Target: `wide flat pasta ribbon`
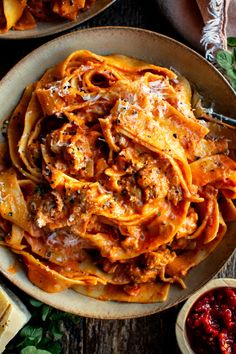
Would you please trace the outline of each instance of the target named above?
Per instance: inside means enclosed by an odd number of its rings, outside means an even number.
[[[4,32],[6,32],[14,26],[21,17],[26,6],[26,0],[3,0],[3,11],[5,19],[5,24],[4,28],[0,29]]]
[[[12,169],[0,173],[0,213],[3,218],[22,228],[24,230],[31,232],[32,230],[31,225],[28,218],[28,213],[27,206],[20,188],[15,171]]]

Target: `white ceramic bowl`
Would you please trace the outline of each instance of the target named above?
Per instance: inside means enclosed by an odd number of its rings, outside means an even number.
[[[32,29],[22,31],[18,31],[10,30],[6,33],[0,34],[0,39],[8,39],[12,40],[21,39],[37,38],[55,34],[71,29],[94,17],[106,9],[117,0],[97,0],[90,8],[80,12],[75,21],[70,21],[63,18],[47,22],[38,21],[36,27]]]
[[[116,27],[101,27],[83,30],[60,37],[38,48],[17,64],[5,77],[0,83],[0,103],[2,120],[8,116],[16,105],[25,87],[30,83],[38,79],[44,72],[48,68],[63,60],[72,52],[79,49],[87,49],[99,54],[118,53],[131,56],[168,67],[173,67],[195,84],[203,95],[215,103],[216,110],[221,113],[236,118],[236,97],[233,91],[221,74],[211,65],[199,55],[185,46],[171,39],[156,33],[140,29]],[[119,319],[139,317],[158,312],[168,308],[184,300],[200,288],[216,274],[224,264],[235,249],[236,243],[235,233],[236,229],[236,223],[229,225],[227,233],[220,245],[206,260],[190,271],[186,279],[187,288],[183,290],[176,286],[172,286],[169,295],[168,300],[162,303],[144,304],[135,304],[99,301],[79,294],[70,289],[60,293],[49,294],[36,287],[28,280],[23,266],[19,264],[19,270],[15,275],[8,270],[16,261],[17,257],[7,249],[0,247],[0,271],[17,286],[34,297],[48,304],[63,310],[84,316],[107,319]]]
[[[191,348],[189,342],[186,331],[186,320],[188,315],[191,308],[198,299],[205,293],[211,290],[222,287],[227,287],[236,288],[236,279],[224,278],[219,279],[214,279],[210,281],[204,286],[190,297],[184,305],[180,311],[177,318],[175,330],[176,330],[176,336],[178,344],[182,354],[194,354],[194,352]]]

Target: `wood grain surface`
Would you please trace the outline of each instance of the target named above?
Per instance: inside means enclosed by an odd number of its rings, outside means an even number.
[[[98,320],[82,318],[80,323],[77,327],[68,322],[64,323],[65,330],[63,354],[155,354],[172,354],[179,353],[175,337],[175,325],[176,317],[181,305],[179,305],[162,313],[138,319],[128,320]],[[99,16],[83,24],[80,28],[115,25],[139,27],[148,29],[165,34],[183,41],[172,29],[160,13],[156,5],[154,0],[118,0],[115,4]],[[0,40],[0,75],[1,77],[17,62],[23,57],[30,52],[53,37],[48,37],[43,39],[12,41]],[[236,277],[236,255],[234,255],[219,273],[217,277]]]

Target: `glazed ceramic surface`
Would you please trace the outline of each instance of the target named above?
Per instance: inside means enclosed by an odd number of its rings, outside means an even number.
[[[80,12],[76,20],[74,21],[69,21],[62,18],[54,21],[46,22],[38,22],[36,27],[32,29],[23,31],[17,31],[11,30],[6,33],[0,34],[0,39],[11,39],[15,40],[18,39],[22,39],[37,38],[55,34],[71,29],[88,20],[95,16],[113,4],[117,0],[97,0],[90,8]]]
[[[192,295],[184,305],[178,315],[176,323],[176,336],[178,344],[182,354],[194,354],[194,352],[191,348],[188,339],[186,331],[186,320],[188,316],[190,310],[196,301],[205,293],[211,290],[222,287],[229,287],[236,288],[236,279],[224,278],[219,279],[214,279],[210,281],[204,286],[199,290]]]
[[[233,90],[217,70],[199,55],[185,46],[171,39],[156,33],[140,29],[116,27],[101,27],[78,31],[58,38],[42,46],[30,54],[16,65],[5,77],[0,84],[0,97],[1,117],[2,121],[8,117],[19,100],[26,85],[41,77],[45,70],[66,58],[71,52],[81,49],[86,49],[102,55],[117,53],[135,57],[151,63],[173,68],[186,77],[195,85],[203,96],[214,106],[216,111],[231,117],[236,117],[236,97]],[[72,290],[67,290],[61,293],[49,294],[39,289],[28,280],[23,266],[19,264],[15,275],[8,270],[16,261],[16,256],[2,246],[0,250],[0,270],[4,275],[25,292],[42,301],[59,309],[89,317],[108,319],[122,319],[143,316],[164,310],[180,302],[188,297],[201,287],[218,272],[233,252],[236,245],[236,223],[228,225],[227,233],[218,247],[206,260],[190,271],[186,279],[187,288],[183,290],[176,285],[172,285],[168,300],[162,303],[144,304],[135,304],[99,301],[79,294]]]

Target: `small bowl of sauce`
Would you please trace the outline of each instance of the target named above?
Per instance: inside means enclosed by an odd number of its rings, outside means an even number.
[[[179,346],[183,354],[236,354],[236,279],[216,279],[211,281],[189,298],[179,313],[176,324],[176,335]]]

